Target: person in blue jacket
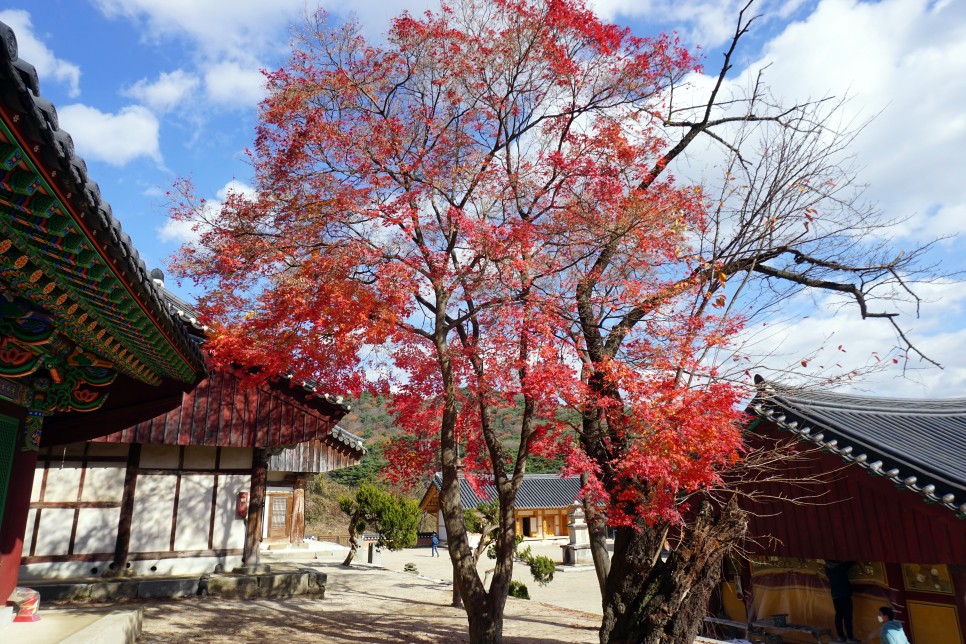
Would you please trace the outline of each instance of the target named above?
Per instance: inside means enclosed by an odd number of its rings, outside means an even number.
[[[431,545],[432,545],[431,556],[435,557],[439,557],[438,547],[439,543],[438,535],[434,532],[432,536]]]
[[[889,607],[881,607],[879,610],[878,619],[882,626],[880,632],[880,638],[881,644],[910,644],[904,632],[901,622],[894,619],[894,611]]]

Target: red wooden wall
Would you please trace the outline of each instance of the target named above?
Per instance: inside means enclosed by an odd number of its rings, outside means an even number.
[[[289,387],[285,380],[279,384],[252,386],[233,374],[214,371],[193,390],[183,395],[181,404],[172,410],[95,440],[101,442],[238,447],[270,447],[295,444],[314,439],[325,439],[339,420],[347,413],[346,409],[321,397],[313,396],[297,385]],[[347,446],[339,444],[336,448],[350,451]]]
[[[857,465],[849,465],[838,455],[820,452],[787,472],[825,477],[829,481],[820,488],[798,489],[790,485],[769,485],[768,492],[796,497],[823,491],[828,493],[803,505],[778,502],[755,505],[749,533],[757,538],[758,544],[750,547],[753,553],[791,557],[907,563],[966,564],[966,519],[958,518],[954,512],[937,504],[928,504],[920,494],[898,487],[885,477],[869,474]],[[755,432],[782,438],[791,436],[770,423],[762,422]],[[771,535],[781,540],[781,545],[770,545],[764,535]]]

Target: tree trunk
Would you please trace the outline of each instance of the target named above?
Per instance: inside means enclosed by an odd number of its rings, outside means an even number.
[[[664,563],[660,559],[665,531],[664,527],[646,528],[639,532],[631,528],[619,529],[604,595],[604,616],[600,632],[601,643],[674,644],[693,641],[700,629],[710,597],[719,578],[723,559],[743,536],[746,529],[746,516],[734,499],[725,506],[716,508],[708,501],[703,501],[691,523],[681,529],[681,538]]]
[[[467,605],[466,609],[469,623],[469,639],[472,644],[497,644],[502,643],[503,625],[503,606],[505,602],[505,595],[497,608],[492,601],[497,598],[491,591],[483,604],[473,606]]]
[[[358,550],[358,541],[356,528],[358,521],[358,514],[354,514],[351,518],[349,529],[349,543],[350,549],[345,560],[342,563],[343,566],[350,566]]]
[[[586,521],[591,552],[602,600],[605,592],[606,583],[610,568],[610,554],[607,547],[607,528],[606,521],[594,502],[585,497],[583,501],[583,505]],[[590,477],[585,471],[581,476],[581,485],[586,486]]]
[[[459,586],[459,572],[457,567],[454,562],[453,569],[453,582],[452,607],[463,607],[462,597]]]

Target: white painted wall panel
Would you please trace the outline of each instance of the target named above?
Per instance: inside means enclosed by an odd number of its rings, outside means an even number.
[[[199,469],[215,469],[217,447],[185,446],[184,469],[188,470]]]
[[[62,466],[51,464],[53,466],[48,470],[47,483],[44,496],[44,502],[77,502],[81,471],[80,463],[67,463]]]
[[[223,448],[221,452],[220,465],[220,469],[250,469],[252,466],[253,450],[250,448]]]
[[[169,550],[174,501],[176,477],[164,475],[143,475],[138,477],[135,497],[130,548],[131,552],[148,552]]]
[[[174,469],[178,467],[180,454],[180,447],[176,445],[143,445],[140,460],[140,467],[145,468],[157,468]]]
[[[120,508],[81,508],[79,511],[77,529],[75,540],[74,554],[113,553],[116,545],[116,537],[120,514]]]
[[[126,468],[124,464],[95,464],[89,466],[85,478],[81,501],[121,502],[123,495],[123,488]]]
[[[34,554],[39,556],[48,555],[63,554],[67,552],[73,521],[74,509],[46,508],[41,511],[41,519],[38,533],[36,537],[36,548]]]
[[[210,512],[214,475],[196,474],[182,476],[179,497],[176,540],[175,538],[175,550],[199,550],[208,548],[208,534],[210,523]]]
[[[42,487],[43,471],[42,465],[39,462],[34,472],[33,482],[31,491],[30,502],[34,502],[39,501],[40,492]]]
[[[219,475],[219,484],[217,502],[217,509],[213,535],[213,549],[224,549],[243,548],[245,539],[245,522],[236,512],[237,497],[239,492],[249,492],[251,483],[251,475],[232,474],[234,475]]]

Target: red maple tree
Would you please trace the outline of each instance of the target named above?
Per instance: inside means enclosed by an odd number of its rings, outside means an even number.
[[[384,47],[367,43],[354,24],[335,26],[321,13],[297,35],[289,64],[270,75],[253,151],[255,196],[232,195],[216,210],[194,201],[185,183],[173,216],[196,222],[200,241],[182,251],[177,268],[207,288],[199,308],[216,330],[207,347],[215,366],[237,362],[264,366],[262,373],[287,373],[337,391],[392,390],[393,409],[412,438],[387,450],[396,481],[442,467],[441,503],[457,587],[465,600],[471,642],[499,641],[514,549],[514,503],[530,454],[566,454],[569,471],[583,473],[605,613],[601,639],[618,642],[648,631],[676,638],[697,628],[693,609],[678,625],[673,617],[685,602],[700,606],[723,555],[672,558],[663,573],[654,565],[671,529],[683,545],[691,534],[736,520],[696,498],[742,457],[738,387],[721,379],[707,351],[726,347],[744,323],[724,293],[731,275],[761,271],[782,254],[759,244],[702,246],[720,230],[720,208],[699,187],[677,184],[667,167],[697,135],[723,123],[768,119],[749,116],[710,118],[734,46],[748,25],[741,22],[702,121],[675,121],[671,92],[698,63],[673,37],[642,38],[600,20],[578,0],[468,0],[419,17],[404,14],[393,21]],[[495,569],[488,589],[476,572],[460,506],[457,467],[462,454],[470,479],[492,482],[500,500]],[[619,528],[613,566],[599,548],[604,520]],[[494,419],[506,408],[520,409],[512,433]],[[787,248],[818,239],[815,228],[808,239],[794,238]],[[685,137],[671,140],[673,127],[685,128]],[[755,229],[757,218],[728,238]]]

